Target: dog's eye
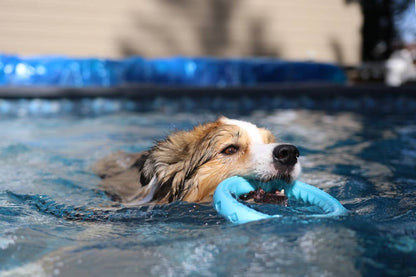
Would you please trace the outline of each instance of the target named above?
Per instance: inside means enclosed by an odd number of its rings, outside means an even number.
[[[222,150],[224,151],[220,152],[226,155],[231,155],[237,152],[239,148],[238,146],[234,145],[230,145],[228,146],[224,149]]]

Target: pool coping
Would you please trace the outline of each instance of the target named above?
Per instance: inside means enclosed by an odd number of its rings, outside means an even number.
[[[207,96],[214,97],[218,96],[225,97],[240,97],[281,96],[291,98],[306,96],[316,98],[321,98],[344,97],[348,98],[371,97],[398,97],[403,96],[416,98],[416,86],[413,84],[409,84],[399,87],[389,87],[382,84],[338,85],[329,84],[288,84],[270,85],[250,87],[191,87],[169,86],[135,85],[130,85],[110,87],[42,87],[38,86],[0,87],[0,98],[7,99],[32,98],[53,99],[64,98],[68,99],[91,98],[101,97],[106,98],[127,98],[134,99],[160,97],[174,98],[183,97],[196,97]]]

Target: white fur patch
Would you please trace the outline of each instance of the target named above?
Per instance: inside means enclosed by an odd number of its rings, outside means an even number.
[[[273,156],[273,152],[274,148],[281,144],[275,143],[270,144],[254,144],[252,147],[251,160],[253,168],[254,175],[258,178],[267,180],[275,178],[278,173],[274,166]],[[301,168],[300,164],[298,159],[298,162],[294,166],[292,171],[290,175],[293,180],[298,178],[301,172]]]
[[[302,169],[301,168],[301,166],[298,158],[298,162],[295,165],[293,170],[291,174],[292,179],[294,179],[294,180],[298,178],[301,173]]]
[[[274,143],[266,144],[263,140],[262,136],[258,127],[251,123],[243,121],[233,119],[223,118],[222,121],[225,124],[235,125],[245,130],[250,139],[250,149],[249,156],[250,154],[251,171],[248,175],[253,175],[257,178],[265,180],[274,179],[278,174],[274,165],[273,154],[273,149],[281,143]],[[290,174],[292,179],[296,179],[299,175],[301,171],[301,167],[299,161],[294,165],[293,171]]]
[[[263,179],[272,179],[277,173],[274,167],[273,162],[273,153],[272,155],[273,150],[278,144],[272,143],[274,144],[256,144],[252,145],[251,150],[251,161],[254,175],[258,178]]]
[[[239,126],[241,128],[245,130],[250,138],[251,142],[251,143],[256,144],[254,143],[262,144],[264,143],[260,132],[257,126],[249,122],[226,118],[221,121],[226,124]]]

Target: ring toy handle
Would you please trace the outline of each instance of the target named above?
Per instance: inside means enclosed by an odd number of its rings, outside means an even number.
[[[240,202],[236,198],[258,188],[242,177],[235,176],[224,180],[218,186],[214,194],[213,201],[215,209],[223,216],[233,223],[240,224],[268,218],[280,217],[282,215],[273,215],[265,214],[255,210]],[[344,208],[340,202],[330,195],[323,191],[313,186],[296,180],[293,184],[286,184],[279,182],[264,183],[260,186],[267,191],[271,191],[274,189],[285,189],[285,193],[289,199],[291,198],[315,205],[323,209],[325,213],[321,214],[304,215],[310,217],[320,218],[342,216],[348,214],[348,210]]]

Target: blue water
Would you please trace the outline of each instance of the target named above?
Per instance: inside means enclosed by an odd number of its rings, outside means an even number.
[[[196,276],[242,275],[255,276],[273,275],[284,276],[416,276],[416,113],[349,111],[334,112],[323,109],[256,109],[255,103],[243,111],[223,110],[223,114],[252,122],[270,129],[281,140],[299,145],[303,167],[301,180],[319,187],[338,199],[352,214],[342,219],[308,219],[292,216],[267,220],[236,226],[219,217],[210,204],[177,203],[151,208],[125,208],[115,205],[96,187],[100,180],[90,171],[90,166],[98,159],[117,150],[140,151],[151,146],[153,142],[178,129],[190,129],[193,125],[215,119],[220,111],[176,109],[157,108],[150,112],[82,113],[68,112],[52,116],[45,114],[38,116],[25,110],[25,104],[19,103],[20,113],[4,116],[0,120],[0,276]],[[49,103],[72,103],[54,100]]]

